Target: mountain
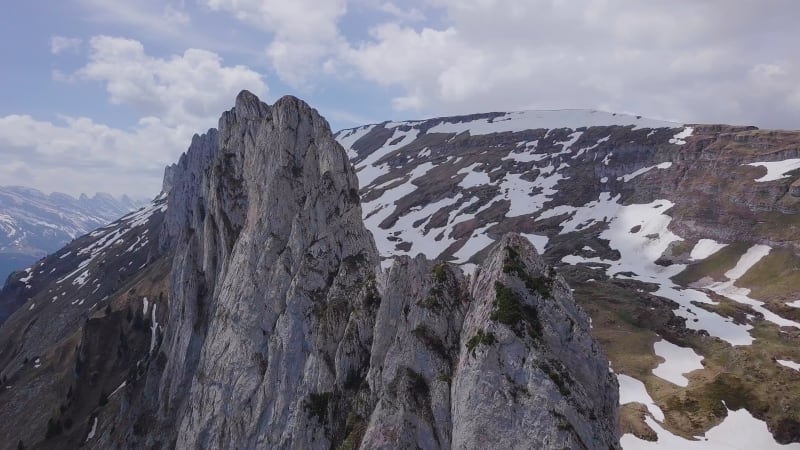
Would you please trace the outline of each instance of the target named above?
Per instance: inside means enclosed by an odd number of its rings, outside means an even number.
[[[800,171],[800,132],[717,125],[687,125],[590,110],[565,110],[483,114],[368,125],[336,133],[357,170],[365,220],[387,267],[393,257],[422,255],[460,265],[468,273],[484,261],[504,234],[515,231],[528,239],[574,290],[575,300],[592,316],[592,334],[599,340],[620,380],[622,445],[626,448],[646,448],[655,439],[664,448],[724,448],[732,442],[751,448],[771,448],[780,443],[800,442]],[[709,441],[690,441],[704,434]]]
[[[0,434],[3,448],[321,448],[619,448],[619,385],[597,340],[592,337],[590,317],[577,305],[566,279],[544,261],[527,239],[513,232],[498,237],[472,271],[421,256],[401,256],[381,267],[379,248],[363,220],[358,178],[343,147],[337,143],[326,121],[301,100],[286,96],[271,106],[242,91],[233,109],[223,114],[217,128],[194,138],[188,150],[165,174],[164,193],[145,208],[78,239],[24,271],[13,274],[0,294],[0,304],[22,304],[0,328]]]
[[[146,202],[137,202],[126,196],[116,198],[107,194],[99,193],[92,197],[82,195],[77,199],[66,194],[58,193],[44,194],[38,190],[16,186],[0,186],[0,280],[4,280],[13,271],[22,269],[47,254],[57,250],[73,239],[110,222],[139,207]],[[0,312],[0,323],[5,318]]]

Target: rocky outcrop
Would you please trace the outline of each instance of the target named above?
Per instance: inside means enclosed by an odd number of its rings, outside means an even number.
[[[435,264],[422,257],[413,258],[402,257],[391,267],[379,289],[382,295],[367,381],[377,402],[366,429],[361,448],[615,448],[618,398],[616,382],[597,346],[588,333],[588,317],[577,308],[565,283],[547,267],[526,240],[517,235],[507,235],[493,248],[484,266],[472,277],[466,278],[454,266]]]

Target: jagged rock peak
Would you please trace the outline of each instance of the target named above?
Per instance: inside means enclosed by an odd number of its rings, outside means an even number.
[[[509,233],[496,243],[470,284],[471,303],[461,331],[462,350],[453,380],[453,448],[497,448],[619,448],[616,433],[618,425],[618,388],[616,377],[608,370],[608,361],[591,335],[588,316],[576,304],[564,279],[545,263],[528,240],[515,233]],[[482,430],[507,429],[507,423],[534,424],[494,435],[490,442]],[[511,398],[512,407],[503,406]]]
[[[233,112],[234,111],[240,118],[257,119],[269,117],[270,111],[270,106],[263,102],[254,94],[247,90],[243,90],[237,95]]]
[[[362,222],[357,178],[343,148],[335,141],[326,121],[303,101],[287,96],[268,107],[253,95],[245,91],[237,97],[236,107],[222,115],[219,128],[195,139],[179,165],[169,199],[168,236],[175,245],[170,316],[172,320],[164,340],[167,362],[159,391],[178,409],[162,410],[166,431],[174,435],[179,447],[207,447],[216,441],[223,447],[280,447],[290,443],[300,446],[330,438],[315,422],[314,415],[293,414],[324,394],[336,391],[352,377],[353,353],[369,346],[355,329],[348,331],[350,312],[369,305],[371,279],[378,260],[375,244]],[[229,393],[224,404],[208,401],[221,386]],[[296,430],[297,436],[286,435],[287,430]]]

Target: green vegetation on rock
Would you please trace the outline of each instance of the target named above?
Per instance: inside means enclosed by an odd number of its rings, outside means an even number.
[[[534,338],[538,338],[541,336],[542,328],[536,309],[533,307],[524,303],[522,299],[511,289],[500,282],[496,281],[494,286],[496,295],[490,319],[508,325],[517,335],[521,336],[523,331],[527,331],[528,335]]]
[[[469,340],[466,345],[469,352],[474,356],[474,353],[477,346],[482,345],[486,345],[490,346],[497,342],[497,341],[493,333],[489,332],[484,332],[484,329],[479,329],[475,335],[471,338]]]
[[[530,291],[538,293],[541,297],[550,297],[555,273],[551,267],[548,272],[548,276],[544,276],[534,277],[529,274],[520,258],[519,253],[514,249],[510,247],[506,247],[506,259],[504,260],[503,271],[504,273],[516,276],[522,280]]]
[[[571,394],[570,384],[575,383],[572,379],[561,363],[557,361],[541,361],[539,364],[539,368],[543,370],[555,384],[562,395],[566,396]]]

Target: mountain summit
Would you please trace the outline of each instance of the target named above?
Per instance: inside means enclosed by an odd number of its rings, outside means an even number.
[[[591,336],[589,318],[574,301],[569,287],[525,238],[511,232],[494,243],[475,272],[466,273],[450,263],[401,256],[383,271],[375,243],[362,218],[358,179],[346,153],[320,115],[297,97],[283,97],[270,107],[245,90],[219,121],[219,128],[194,137],[188,151],[165,174],[166,193],[145,210],[85,236],[13,278],[0,295],[2,303],[24,291],[27,302],[0,328],[0,432],[4,448],[18,445],[47,447],[136,448],[618,448],[618,386],[608,362]]]

